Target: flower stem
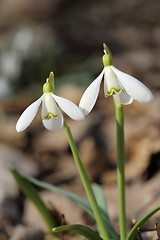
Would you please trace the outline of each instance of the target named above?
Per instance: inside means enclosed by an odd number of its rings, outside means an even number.
[[[103,239],[104,240],[108,240],[110,239],[105,225],[99,208],[93,192],[92,189],[89,179],[87,175],[84,167],[79,155],[79,153],[76,145],[69,127],[68,126],[66,122],[64,122],[64,128],[66,132],[70,147],[75,161],[76,166],[80,176],[85,190],[90,203],[94,213],[96,222],[101,236]]]
[[[118,203],[119,213],[119,222],[120,234],[120,238],[121,240],[125,240],[126,236],[126,221],[125,202],[125,180],[124,165],[125,159],[124,140],[124,123],[123,112],[123,108],[120,102],[115,99],[117,98],[114,99],[116,118],[116,134],[117,156],[117,171],[118,191],[118,197],[119,205]]]

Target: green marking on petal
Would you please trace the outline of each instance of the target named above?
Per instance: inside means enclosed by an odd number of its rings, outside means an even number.
[[[59,116],[56,114],[51,113],[53,112],[48,112],[46,116],[43,117],[48,120],[51,118],[57,118]]]
[[[119,89],[112,87],[112,88],[108,90],[110,91],[107,91],[106,95],[109,96],[111,96],[118,93],[122,92],[122,89]]]

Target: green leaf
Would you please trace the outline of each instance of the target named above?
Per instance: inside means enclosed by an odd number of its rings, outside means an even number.
[[[106,200],[104,194],[104,193],[101,186],[97,184],[93,183],[92,186],[93,191],[99,207],[105,212],[108,212],[107,206],[106,204]]]
[[[93,183],[92,186],[93,191],[97,202],[99,207],[100,207],[101,211],[104,217],[105,214],[105,218],[107,219],[107,222],[111,224],[108,213],[106,198],[105,198],[103,190],[101,186],[95,183]]]
[[[140,219],[136,223],[131,230],[128,235],[126,239],[127,240],[131,240],[135,239],[136,235],[138,231],[138,227],[139,228],[153,215],[158,211],[160,210],[160,206],[158,206],[156,207],[149,212]]]
[[[104,219],[106,223],[107,221],[107,226],[109,227],[110,231],[109,231],[111,236],[112,236],[113,239],[119,239],[119,238],[112,225],[109,217],[108,212],[106,198],[105,198],[103,190],[101,186],[97,184],[93,183],[92,186],[93,191],[97,202],[102,214],[103,219]]]
[[[40,197],[36,190],[35,190],[27,179],[20,174],[19,173],[19,172],[12,168],[13,169],[10,169],[11,172],[18,185],[21,190],[26,196],[28,198],[29,198],[36,207],[46,223],[46,226],[47,224],[49,230],[51,231],[52,228],[56,226],[56,224],[49,210],[43,201]]]
[[[58,227],[52,229],[53,232],[56,233],[66,231],[71,231],[75,233],[77,233],[81,235],[90,240],[102,240],[102,238],[94,231],[88,227],[84,226],[85,225],[76,224],[72,224],[70,225],[66,225]]]
[[[87,200],[85,200],[81,197],[76,194],[73,193],[58,187],[48,183],[41,181],[38,180],[31,177],[26,176],[25,178],[29,181],[36,185],[40,187],[62,195],[65,196],[77,204],[85,211],[95,220],[93,212],[90,206],[90,205]],[[101,209],[102,216],[104,220],[109,233],[112,239],[117,240],[119,240],[119,237],[115,231],[109,220],[108,216],[107,216],[105,211],[101,208],[100,211]]]

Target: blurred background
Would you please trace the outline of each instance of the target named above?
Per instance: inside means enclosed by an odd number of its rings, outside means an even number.
[[[160,174],[160,83],[160,17],[160,0],[90,0],[86,1],[64,0],[42,0],[36,1],[14,0],[0,0],[0,7],[0,240],[48,239],[47,231],[43,222],[31,202],[25,198],[16,185],[8,169],[10,165],[16,167],[20,172],[54,184],[79,194],[85,197],[84,191],[74,164],[65,134],[63,129],[56,132],[48,132],[42,125],[40,112],[34,121],[26,131],[18,134],[15,130],[16,121],[25,108],[42,94],[42,87],[51,70],[55,73],[55,82],[58,95],[68,98],[78,104],[83,91],[89,84],[101,71],[103,67],[101,60],[103,53],[102,43],[106,42],[113,54],[115,66],[125,72],[135,76],[151,89],[155,97],[154,102],[148,105],[143,105],[137,102],[124,107],[125,117],[126,159],[126,189],[128,226],[133,218],[137,219],[160,202],[160,192],[159,188]],[[112,98],[104,99],[103,86],[95,108],[85,121],[75,122],[66,117],[75,138],[91,181],[101,184],[107,197],[109,210],[114,226],[118,229],[117,206],[115,133],[114,111]],[[90,218],[77,206],[65,198],[56,194],[41,190],[40,193],[45,200],[60,217],[64,213],[67,223],[84,223],[90,225],[94,225]],[[154,229],[154,224],[160,220],[158,213],[146,226]],[[156,232],[143,233],[144,239],[157,239]],[[83,239],[78,236],[66,235],[63,239]]]

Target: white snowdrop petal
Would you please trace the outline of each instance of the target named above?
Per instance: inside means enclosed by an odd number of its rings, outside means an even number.
[[[132,98],[142,103],[148,103],[152,101],[153,100],[153,96],[150,90],[142,83],[138,80],[132,76],[125,73],[117,69],[116,67],[112,66],[112,70],[114,71],[117,76],[118,79],[122,85],[124,89],[127,93]]]
[[[104,68],[103,70],[100,74],[88,87],[83,94],[79,104],[79,106],[82,110],[84,113],[84,115],[86,115],[90,113],[93,108],[95,104],[100,90],[100,86],[104,73]]]
[[[116,75],[112,69],[111,66],[108,66],[104,68],[104,93],[106,97],[109,96],[114,95],[112,94],[117,93],[121,92],[123,87],[121,85]]]
[[[45,93],[44,96],[42,104],[42,109],[41,113],[43,125],[45,126],[45,128],[52,131],[62,128],[63,124],[63,117],[61,112],[52,95],[52,93]]]
[[[121,104],[126,105],[131,104],[133,102],[133,98],[130,97],[126,92],[122,91],[121,93],[115,95],[117,95],[118,96],[121,103]]]
[[[58,129],[62,128],[64,120],[63,121],[63,117],[61,113],[59,114],[57,118],[43,119],[42,120],[43,124],[45,128],[51,131],[54,131]]]
[[[52,94],[53,97],[61,109],[71,118],[75,120],[83,120],[85,118],[83,113],[79,107],[77,105],[70,101],[64,98],[58,96],[54,94]]]
[[[36,115],[40,105],[42,101],[43,95],[40,98],[34,102],[29,106],[28,106],[22,114],[17,122],[16,126],[16,130],[17,132],[21,132],[27,128],[31,123]]]
[[[51,117],[51,115],[54,116],[58,115],[60,110],[59,110],[58,106],[55,101],[52,95],[52,93],[45,93],[43,97],[42,106],[42,113],[41,111],[42,119],[43,119],[47,117],[47,115],[49,115],[48,117]]]

